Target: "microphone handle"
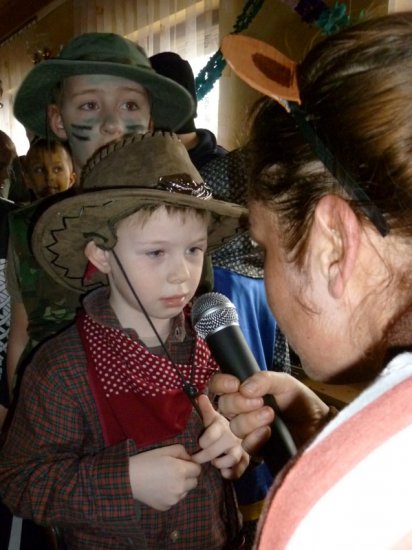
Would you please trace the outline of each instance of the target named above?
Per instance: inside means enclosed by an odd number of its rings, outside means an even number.
[[[261,450],[261,455],[269,469],[273,477],[280,471],[283,467],[297,452],[297,448],[289,431],[282,419],[280,415],[278,406],[273,395],[268,394],[264,396],[264,401],[265,405],[270,406],[275,412],[275,418],[270,426],[272,434]]]
[[[235,376],[242,382],[255,373],[261,371],[254,356],[249,347],[239,326],[231,325],[207,336],[206,340],[220,368],[221,372]],[[271,436],[262,449],[260,454],[273,476],[296,454],[296,447],[290,432],[281,418],[278,406],[273,395],[265,395],[264,399],[265,405],[269,406],[275,411],[275,418],[271,425]]]

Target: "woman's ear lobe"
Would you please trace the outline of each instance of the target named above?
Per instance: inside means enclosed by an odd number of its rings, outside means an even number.
[[[323,271],[328,281],[328,288],[330,295],[337,299],[341,298],[354,269],[359,250],[361,227],[355,214],[347,202],[339,196],[333,195],[327,195],[320,200],[316,207],[315,216],[323,234],[323,246],[321,257]]]
[[[63,140],[68,140],[67,134],[64,128],[63,122],[60,109],[56,104],[51,104],[47,106],[48,112],[48,119],[49,125],[53,132],[56,136]]]
[[[85,248],[84,253],[88,260],[92,264],[102,273],[107,274],[111,271],[109,260],[109,255],[108,251],[104,250],[96,245],[94,241],[89,241]]]

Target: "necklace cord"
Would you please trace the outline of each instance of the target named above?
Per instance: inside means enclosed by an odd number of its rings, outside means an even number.
[[[182,381],[183,389],[201,419],[203,420],[196,398],[199,394],[198,388],[192,383],[192,378],[194,367],[193,362],[192,365],[191,382],[187,381],[182,373],[173,360],[151,319],[142,303],[129,279],[127,274],[114,249],[112,249],[113,256],[127,284],[139,306],[158,340],[164,352]]]

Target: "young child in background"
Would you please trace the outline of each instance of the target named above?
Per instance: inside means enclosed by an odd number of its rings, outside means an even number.
[[[37,136],[46,137],[52,133],[60,139],[69,143],[77,175],[88,159],[100,147],[128,132],[144,133],[154,128],[173,130],[179,127],[192,115],[194,104],[191,95],[180,85],[154,71],[143,49],[130,41],[114,33],[85,33],[74,38],[65,46],[57,57],[35,65],[27,75],[17,92],[14,107],[14,114],[20,122]]]
[[[66,190],[72,186],[76,179],[73,162],[71,155],[66,145],[60,142],[53,141],[43,138],[39,138],[32,143],[23,161],[23,169],[24,183],[31,192],[34,199],[39,199]]]
[[[15,145],[9,136],[4,132],[0,130],[0,433],[6,416],[8,405],[7,376],[6,369],[6,353],[10,319],[10,297],[6,285],[6,279],[5,275],[6,271],[7,256],[8,236],[7,217],[9,213],[15,206],[13,202],[8,199],[10,188],[12,166],[13,160],[17,158],[17,154]]]
[[[158,74],[153,70],[143,49],[118,35],[110,33],[85,33],[74,38],[65,46],[57,57],[35,65],[25,78],[16,95],[14,113],[17,119],[34,134],[42,137],[53,136],[69,143],[75,171],[78,177],[86,161],[97,149],[129,132],[144,133],[154,127],[175,129],[191,116],[193,109],[193,101],[189,93],[176,83]],[[27,272],[28,300],[36,300],[30,312],[25,309],[25,295],[15,291],[17,285],[11,281],[11,326],[8,345],[7,365],[9,381],[14,380],[17,366],[35,345],[62,330],[72,320],[79,305],[79,294],[57,286],[40,267],[34,281]]]
[[[10,317],[10,299],[6,284],[6,271],[7,255],[8,235],[7,216],[15,207],[13,202],[0,197],[0,296],[0,433],[1,433],[4,420],[5,420],[9,403],[9,396],[6,363],[6,356]]]
[[[74,324],[39,348],[25,373],[15,415],[0,458],[0,494],[13,512],[43,524],[59,526],[68,549],[93,548],[119,550],[126,547],[155,550],[162,548],[218,550],[240,548],[238,512],[230,480],[240,476],[248,464],[248,457],[228,427],[228,421],[215,411],[206,395],[201,395],[217,366],[205,342],[196,336],[191,325],[189,304],[199,283],[205,251],[220,245],[239,231],[245,208],[214,199],[189,159],[188,153],[175,134],[161,132],[128,136],[99,150],[85,167],[78,192],[72,196],[61,196],[46,209],[34,227],[33,250],[39,262],[56,282],[81,293],[98,286],[96,275],[109,283],[88,293]]]
[[[53,287],[48,279],[43,278],[43,272],[32,254],[30,243],[33,221],[39,209],[38,201],[28,206],[14,210],[9,215],[10,241],[8,256],[7,288],[13,297],[13,322],[10,329],[8,351],[8,374],[9,390],[12,394],[15,383],[14,370],[9,366],[17,364],[27,343],[29,333],[36,335],[31,344],[30,348],[43,338],[42,332],[36,332],[32,327],[37,324],[44,326],[49,323],[51,330],[57,318],[50,313],[47,317],[47,304],[53,295]],[[23,175],[25,184],[32,194],[34,199],[40,199],[68,189],[74,184],[76,177],[71,156],[66,145],[40,137],[32,143],[23,162]],[[63,303],[57,314],[59,322],[64,320]],[[77,298],[72,306],[77,307]],[[66,320],[73,319],[71,314]]]

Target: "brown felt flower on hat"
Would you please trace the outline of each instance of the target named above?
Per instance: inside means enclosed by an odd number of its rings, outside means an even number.
[[[186,149],[174,133],[155,132],[142,135],[130,134],[99,149],[83,170],[79,187],[68,194],[61,194],[59,200],[54,197],[35,225],[32,240],[33,253],[40,264],[59,283],[71,289],[82,292],[97,285],[84,279],[87,261],[84,252],[85,245],[91,240],[104,249],[112,249],[116,243],[116,223],[145,206],[163,204],[207,210],[211,213],[208,237],[209,251],[214,250],[245,228],[246,209],[235,204],[213,199],[210,191],[191,162]]]

